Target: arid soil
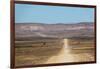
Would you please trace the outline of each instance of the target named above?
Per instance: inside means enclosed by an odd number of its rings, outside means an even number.
[[[95,55],[94,52],[95,49],[94,44],[94,40],[92,39],[62,39],[61,42],[61,45],[59,45],[60,43],[45,43],[47,44],[43,43],[44,44],[38,43],[38,42],[34,44],[34,40],[33,43],[29,41],[30,43],[28,44],[27,42],[26,45],[24,41],[23,43],[16,42],[15,55],[16,55],[15,58],[15,64],[16,66],[31,65],[45,64],[60,63],[78,62],[81,62],[94,61],[95,57],[93,56]]]

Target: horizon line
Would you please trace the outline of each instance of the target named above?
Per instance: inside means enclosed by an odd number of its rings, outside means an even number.
[[[35,23],[40,24],[74,24],[83,23],[87,24],[85,23],[95,23],[93,22],[74,22],[70,23],[72,22],[68,23],[46,23],[34,22],[17,22],[17,23],[21,24],[19,23],[23,24],[21,23],[26,24],[28,23],[33,24],[37,24]],[[16,22],[14,23],[16,24]]]

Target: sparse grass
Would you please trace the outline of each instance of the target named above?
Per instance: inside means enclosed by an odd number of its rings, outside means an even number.
[[[23,40],[25,41],[15,41],[15,48],[16,46],[15,50],[16,54],[14,55],[16,55],[15,62],[16,66],[27,65],[32,65],[41,64],[45,64],[45,63],[49,58],[53,56],[57,56],[62,49],[63,46],[62,39],[60,40],[52,39],[54,40],[50,39],[51,40],[47,39],[43,40],[42,38],[42,40],[38,38],[39,39],[29,41]],[[94,39],[87,39],[89,40],[85,39],[84,40],[82,39],[78,39],[74,38],[76,39],[68,39],[68,43],[70,51],[70,54],[74,54],[72,55],[77,58],[75,61],[77,60],[77,62],[86,61],[94,61],[94,48],[95,50],[94,43]],[[47,43],[42,43],[45,42]],[[50,61],[53,62],[55,61]],[[67,57],[66,58],[67,60]]]

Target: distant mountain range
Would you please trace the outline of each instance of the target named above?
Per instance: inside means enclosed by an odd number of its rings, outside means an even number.
[[[63,23],[51,24],[37,23],[15,23],[15,29],[16,37],[59,37],[63,38],[78,37],[94,37],[94,23],[90,22],[80,22],[82,23],[68,24]]]

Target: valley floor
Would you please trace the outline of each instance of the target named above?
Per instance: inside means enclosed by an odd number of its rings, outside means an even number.
[[[22,46],[19,44],[17,44],[20,42],[16,42],[18,43],[15,45],[16,49],[15,47],[15,65],[18,66],[31,65],[46,64],[63,63],[78,62],[82,62],[95,61],[95,52],[94,39],[63,39],[62,42],[63,43],[62,46],[49,46],[50,44],[47,46],[30,46],[31,45],[29,44],[28,44],[23,43],[23,45],[27,45],[25,46],[20,47]],[[33,40],[33,44],[31,44],[32,45],[34,45],[34,41]],[[39,45],[39,43],[35,44],[38,45]],[[26,46],[28,45],[30,45],[28,46],[30,47]]]

